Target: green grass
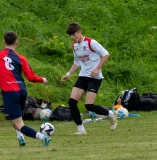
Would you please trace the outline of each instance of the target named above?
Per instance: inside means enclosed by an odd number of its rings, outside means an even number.
[[[66,29],[69,23],[73,21],[77,21],[82,25],[83,31],[83,35],[96,39],[100,43],[109,51],[110,57],[107,63],[103,68],[104,79],[97,98],[96,103],[102,104],[111,107],[117,94],[122,90],[129,89],[136,87],[140,93],[157,92],[156,54],[157,42],[156,38],[157,36],[156,22],[157,12],[156,13],[157,3],[155,0],[141,0],[137,1],[133,0],[120,0],[116,1],[110,0],[82,0],[38,0],[34,1],[26,0],[21,3],[21,0],[13,0],[7,1],[1,0],[0,5],[1,13],[0,18],[4,20],[0,24],[0,47],[3,48],[3,36],[6,31],[13,30],[19,35],[19,45],[16,50],[27,57],[31,66],[37,74],[45,77],[49,80],[49,84],[45,87],[40,84],[31,84],[26,80],[27,87],[29,96],[36,96],[51,101],[54,106],[64,103],[67,104],[71,89],[77,77],[77,73],[71,76],[69,81],[65,84],[61,84],[60,80],[63,75],[67,73],[73,62],[73,56],[71,47],[72,41],[66,33]],[[81,100],[81,108],[83,105],[83,100]]]
[[[50,122],[54,125],[56,130],[52,138],[52,142],[49,147],[44,148],[39,140],[33,139],[26,137],[27,144],[26,147],[19,147],[15,132],[12,126],[9,122],[0,122],[1,128],[0,137],[1,141],[0,146],[0,151],[1,159],[6,160],[21,160],[19,159],[27,160],[31,159],[38,160],[48,159],[63,160],[63,159],[68,160],[81,160],[91,160],[89,159],[98,160],[148,160],[155,160],[157,156],[157,152],[156,129],[156,112],[136,112],[140,114],[140,117],[129,117],[125,119],[119,120],[117,129],[114,131],[110,131],[110,124],[108,119],[96,123],[92,123],[84,124],[88,134],[86,135],[76,136],[70,135],[76,131],[76,127],[74,122],[60,122],[56,121]],[[38,130],[43,121],[25,121],[25,125],[26,124],[35,129]]]
[[[34,0],[36,1],[26,0],[21,3],[21,0],[9,0],[11,1],[0,0],[1,19],[0,28],[0,48],[4,48],[3,41],[3,36],[6,31],[13,30],[19,35],[19,45],[16,51],[27,57],[31,66],[37,74],[46,77],[49,82],[47,86],[40,84],[34,84],[26,81],[28,96],[30,96],[44,99],[52,103],[53,109],[62,103],[68,106],[68,101],[72,87],[77,77],[78,72],[71,76],[65,85],[60,82],[61,77],[68,71],[73,61],[73,56],[71,48],[72,43],[69,37],[66,33],[66,29],[69,23],[73,21],[79,22],[82,26],[84,35],[95,39],[103,45],[110,53],[110,57],[107,63],[103,68],[104,79],[101,86],[96,100],[96,104],[101,104],[105,106],[112,107],[114,101],[119,91],[136,87],[140,94],[151,92],[157,93],[157,67],[156,63],[157,33],[156,25],[157,9],[157,0],[116,0],[91,0]],[[116,131],[111,133],[109,123],[107,120],[96,123],[84,124],[89,135],[83,136],[71,136],[70,134],[76,131],[76,125],[72,122],[52,122],[56,128],[56,132],[52,137],[52,142],[50,146],[46,148],[41,147],[40,141],[26,137],[27,142],[27,146],[23,148],[18,147],[15,131],[10,123],[5,120],[4,115],[0,114],[0,124],[1,128],[0,135],[0,159],[5,160],[31,160],[41,160],[45,159],[66,160],[81,159],[86,160],[90,159],[97,160],[156,160],[157,155],[156,128],[156,112],[141,112],[139,117],[131,117],[121,120]],[[43,121],[25,121],[26,124],[38,130]],[[80,110],[84,112],[84,97],[79,103]],[[3,104],[1,95],[0,97],[0,104]]]

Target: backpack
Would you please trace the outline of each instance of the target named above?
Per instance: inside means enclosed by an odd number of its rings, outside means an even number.
[[[136,111],[138,111],[138,107],[140,103],[140,96],[136,88],[134,88],[130,90],[126,90],[119,92],[119,94],[117,96],[115,101],[114,104],[115,105],[119,104],[126,108],[128,111],[133,111],[131,110]]]
[[[52,121],[54,120],[63,121],[67,121],[65,120],[69,121],[73,120],[72,116],[71,115],[70,108],[65,107],[61,106],[57,106],[59,107],[56,107],[54,111],[52,113],[50,117],[50,121],[51,119]]]
[[[150,111],[157,110],[157,94],[151,93],[147,93],[140,96],[140,102],[141,100],[139,107],[138,105],[138,110],[141,111]]]
[[[22,116],[24,120],[35,120],[40,119],[40,113],[42,110],[43,109],[50,109],[50,111],[52,107],[50,102],[48,102],[45,100],[32,97],[27,97],[25,103],[24,108],[22,108]]]

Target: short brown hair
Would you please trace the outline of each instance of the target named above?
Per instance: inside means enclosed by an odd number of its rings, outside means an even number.
[[[70,23],[67,29],[67,34],[71,35],[78,31],[82,30],[81,26],[79,26],[81,25],[75,22],[71,22],[73,23]]]
[[[4,38],[5,41],[7,45],[13,45],[16,41],[18,38],[17,34],[13,31],[9,31],[5,33]]]

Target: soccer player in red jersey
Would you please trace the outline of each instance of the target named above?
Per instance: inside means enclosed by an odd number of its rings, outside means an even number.
[[[4,42],[5,48],[1,50],[0,51],[0,87],[2,91],[2,94],[6,119],[10,120],[13,125],[14,125],[16,131],[20,146],[25,146],[26,142],[25,141],[24,135],[41,140],[44,146],[48,146],[51,140],[51,138],[40,133],[35,131],[35,130],[25,125],[23,120],[22,117],[22,108],[24,107],[25,101],[27,97],[27,92],[26,87],[22,74],[23,72],[25,76],[30,82],[36,82],[43,83],[46,85],[48,81],[46,78],[36,75],[31,68],[26,58],[17,52],[15,50],[18,44],[18,37],[16,33],[12,31],[9,31],[5,33],[4,38]]]
[[[77,126],[77,131],[74,135],[86,134],[86,131],[82,123],[79,110],[77,106],[78,101],[82,98],[82,97],[86,92],[85,103],[85,108],[89,111],[96,112],[94,113],[102,115],[106,115],[109,117],[111,124],[111,129],[112,131],[116,129],[117,125],[116,120],[116,115],[111,111],[100,105],[96,105],[94,104],[97,93],[102,82],[103,77],[101,68],[103,67],[107,60],[109,56],[109,54],[107,50],[95,40],[84,36],[82,34],[82,29],[81,27],[78,23],[74,22],[70,23],[67,29],[67,33],[74,42],[72,46],[73,50],[74,57],[74,61],[70,69],[65,76],[62,77],[61,80],[64,83],[69,77],[72,74],[80,67],[81,69],[80,68],[79,76],[72,90],[70,98],[68,103],[69,103],[71,113],[74,120]]]

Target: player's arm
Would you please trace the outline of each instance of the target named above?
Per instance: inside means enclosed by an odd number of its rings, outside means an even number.
[[[96,41],[94,40],[91,41],[91,46],[93,50],[97,52],[102,57],[100,62],[95,69],[91,72],[91,76],[94,77],[96,76],[99,71],[104,65],[108,59],[109,58],[109,54],[107,50],[100,44]]]
[[[62,84],[63,83],[68,79],[70,75],[74,73],[76,71],[77,71],[80,66],[80,61],[78,57],[76,55],[73,49],[74,58],[74,62],[70,69],[67,73],[68,74],[64,75],[61,79]]]
[[[28,81],[33,82],[40,82],[46,84],[48,83],[46,82],[48,82],[46,78],[38,76],[39,75],[36,75],[30,66],[28,62],[25,57],[21,57],[23,56],[19,57],[21,58],[22,66],[22,70],[24,74]]]
[[[96,68],[91,72],[91,76],[94,77],[98,74],[99,70],[103,67],[107,60],[109,56],[110,55],[107,55],[102,57],[100,62]]]
[[[66,75],[65,75],[61,78],[61,82],[63,82],[63,83],[68,79],[70,75],[74,73],[74,72],[78,70],[79,66],[78,66],[74,63],[71,67],[69,71],[68,71]]]
[[[100,62],[96,68],[96,69],[100,70],[104,65],[108,59],[109,58],[109,54],[107,55],[106,55],[102,57]]]

